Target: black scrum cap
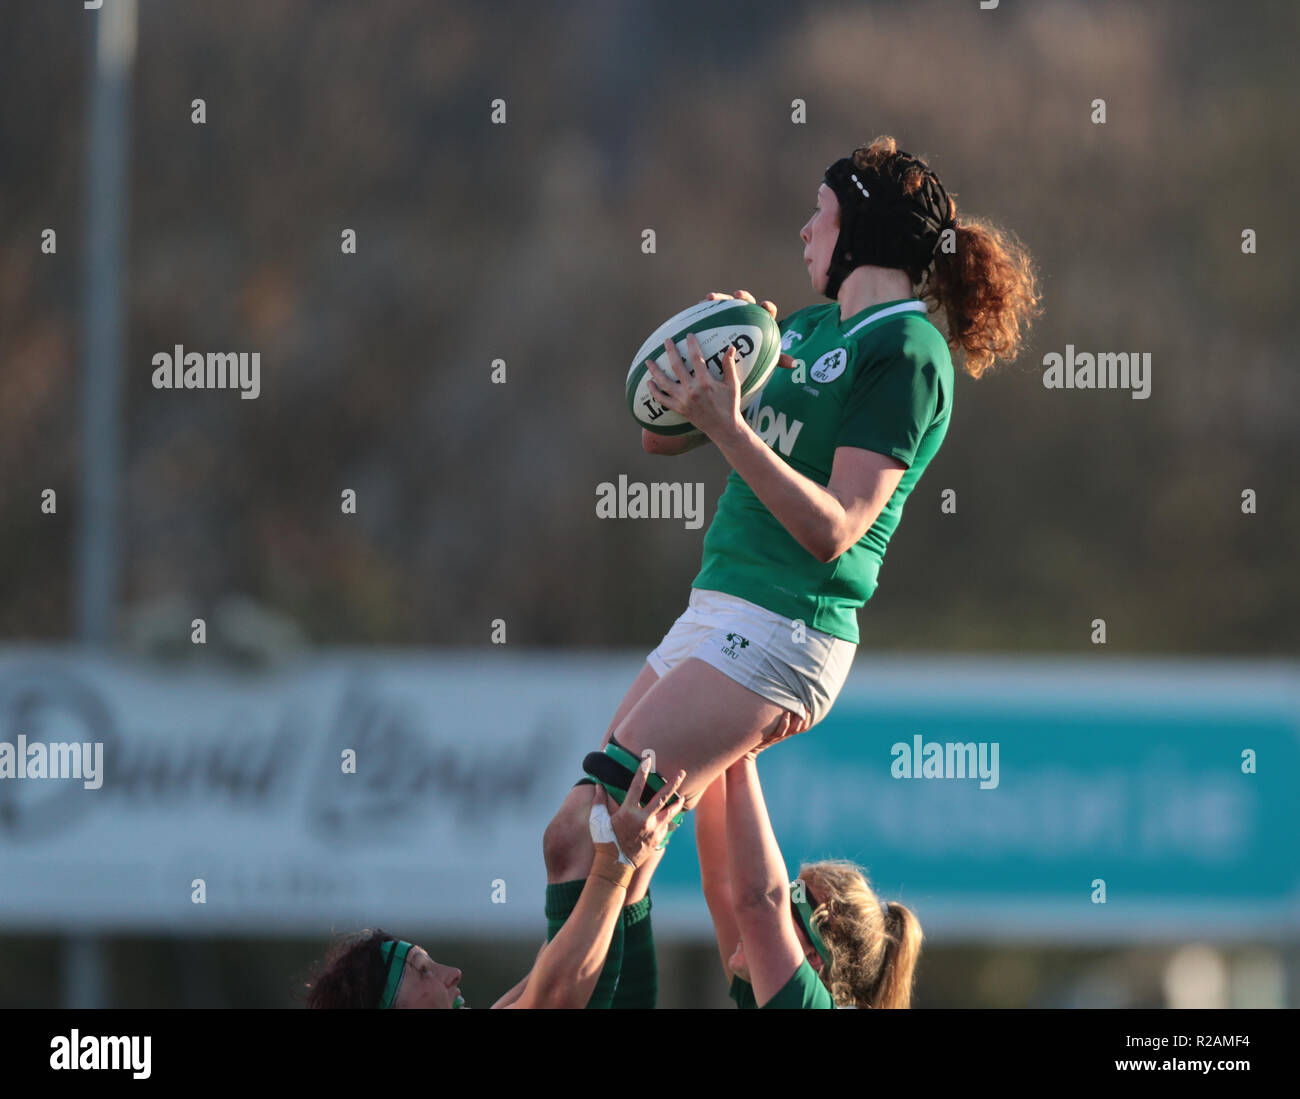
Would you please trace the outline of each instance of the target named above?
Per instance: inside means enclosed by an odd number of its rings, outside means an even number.
[[[946,191],[925,162],[901,150],[880,169],[859,169],[851,157],[842,158],[826,169],[825,182],[836,195],[840,208],[840,230],[828,271],[825,295],[835,301],[843,280],[853,269],[865,264],[906,270],[914,277],[929,266],[944,230],[955,225],[949,215],[950,201]],[[918,167],[924,172],[921,186],[910,195],[903,191],[903,181],[911,170]]]

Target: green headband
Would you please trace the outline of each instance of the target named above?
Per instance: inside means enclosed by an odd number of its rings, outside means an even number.
[[[406,970],[405,961],[407,955],[412,948],[412,944],[406,941],[390,940],[380,946],[381,955],[387,964],[385,989],[379,1005],[380,1009],[393,1007],[400,985]],[[458,994],[452,1006],[457,1009],[463,1009],[467,1006],[462,996]]]
[[[392,1008],[405,971],[405,959],[412,946],[408,941],[390,940],[381,945],[380,951],[387,966],[385,988],[379,1004],[380,1009]]]
[[[814,906],[806,899],[808,895],[806,883],[804,882],[802,892],[794,888],[801,883],[798,878],[791,885],[791,904],[793,913],[812,943],[824,966],[829,967],[831,963],[830,954],[813,921]],[[795,896],[800,896],[805,899],[796,900]]]

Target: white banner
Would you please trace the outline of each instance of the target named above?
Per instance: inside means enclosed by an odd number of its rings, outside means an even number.
[[[448,933],[544,933],[541,833],[606,728],[642,657],[521,658],[495,653],[457,657],[368,653],[322,656],[269,677],[136,666],[113,660],[10,650],[0,655],[0,742],[103,743],[106,775],[97,790],[76,779],[0,779],[0,926],[34,929],[308,932],[373,924],[436,926]],[[356,774],[343,773],[343,752],[356,752]],[[201,878],[207,903],[192,900]]]
[[[271,674],[160,668],[62,650],[0,649],[0,929],[38,931],[308,934],[378,925],[487,937],[543,935],[542,834],[642,665],[643,655],[440,654],[368,651],[323,653]],[[1300,760],[1296,664],[1289,662],[977,660],[863,653],[824,724],[763,756],[765,798],[793,876],[803,858],[850,857],[868,867],[882,893],[914,906],[931,936],[1098,939],[1199,935],[1253,937],[1292,934],[1300,927],[1300,868],[1291,849],[1300,824],[1293,782]],[[656,933],[702,937],[710,933],[688,826],[674,839],[654,887]],[[19,744],[31,769],[33,745],[103,745],[103,782],[9,775]],[[924,772],[927,755],[965,745],[985,775]],[[356,773],[345,773],[346,752],[355,752]],[[50,751],[45,769],[70,754]]]

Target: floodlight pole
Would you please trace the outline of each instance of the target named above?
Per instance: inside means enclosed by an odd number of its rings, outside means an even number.
[[[118,579],[117,515],[120,454],[119,380],[123,337],[124,236],[127,201],[126,170],[130,146],[129,101],[136,46],[137,0],[109,0],[98,7],[86,6],[86,17],[94,20],[91,75],[88,87],[88,142],[85,166],[85,261],[83,290],[81,444],[81,494],[77,545],[75,607],[77,640],[86,652],[106,649],[112,638]],[[70,936],[62,952],[62,1000],[64,1007],[99,1008],[105,1003],[105,971],[103,943],[96,934]]]

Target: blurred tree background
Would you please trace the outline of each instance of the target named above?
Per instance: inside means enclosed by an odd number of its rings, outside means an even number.
[[[642,454],[621,381],[637,345],[662,319],[714,289],[747,288],[789,312],[812,303],[798,237],[825,165],[881,132],[931,161],[966,213],[1011,227],[1038,259],[1047,309],[1020,361],[977,382],[961,377],[949,439],[912,498],[863,621],[863,648],[1083,652],[1092,618],[1105,618],[1112,650],[1263,655],[1297,651],[1297,374],[1292,346],[1298,266],[1292,198],[1299,165],[1295,3],[1148,2],[931,2],[698,4],[341,2],[273,0],[221,5],[143,0],[133,94],[124,386],[122,631],[162,606],[187,621],[233,593],[289,618],[320,644],[485,645],[498,616],[518,646],[652,646],[684,606],[704,535],[677,522],[597,521],[594,490],[607,479],[704,481],[710,514],[728,467],[711,448],[672,461]],[[89,15],[79,5],[4,1],[0,54],[0,637],[59,640],[72,632]],[[151,357],[180,343],[188,350],[261,352],[262,395],[153,390]],[[1152,395],[1043,388],[1041,356],[1064,348],[1151,353]],[[58,515],[39,514],[42,489],[57,490]],[[342,489],[358,491],[358,515],[340,515]],[[1259,232],[1258,255],[1241,254],[1244,228]],[[507,124],[489,124],[492,99],[506,100]],[[340,233],[356,229],[358,254],[341,255]],[[1245,488],[1258,492],[1259,515],[1241,515]],[[944,488],[957,491],[957,515],[939,513]],[[57,255],[39,252],[45,228],[58,231]],[[489,383],[495,358],[507,361],[508,384]],[[791,124],[793,99],[807,100],[807,125]],[[207,101],[206,125],[190,122],[193,99]],[[643,229],[656,230],[657,254],[641,254]],[[1096,98],[1106,100],[1106,124],[1089,121]]]

